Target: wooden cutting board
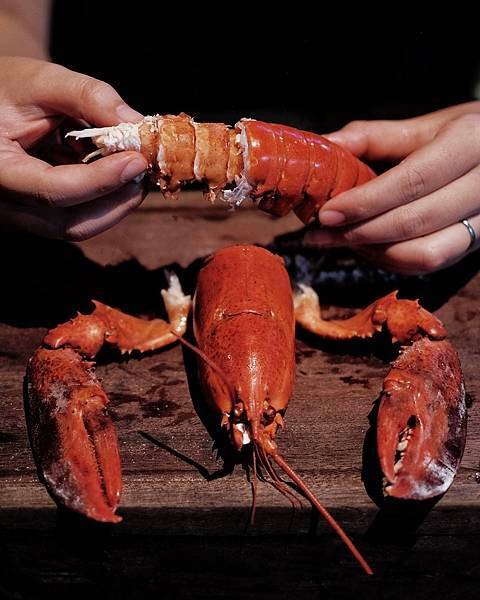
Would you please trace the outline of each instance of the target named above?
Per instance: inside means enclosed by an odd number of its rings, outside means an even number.
[[[256,523],[245,532],[251,501],[251,490],[241,465],[222,471],[223,462],[192,400],[185,370],[185,354],[178,345],[152,354],[122,358],[112,352],[103,354],[97,370],[110,397],[112,415],[118,430],[125,485],[119,513],[125,521],[114,528],[91,525],[58,512],[37,478],[24,423],[22,388],[26,362],[48,328],[87,308],[92,296],[137,315],[150,316],[163,312],[160,291],[164,284],[163,267],[174,268],[188,289],[192,289],[200,259],[216,249],[239,242],[270,244],[275,236],[300,227],[295,216],[277,220],[248,206],[234,213],[207,203],[194,191],[171,203],[152,193],[142,207],[114,229],[94,239],[76,244],[5,235],[1,239],[0,343],[0,592],[9,597],[38,597],[39,589],[52,596],[142,598],[161,590],[166,597],[308,597],[327,592],[339,597],[370,597],[388,589],[388,597],[404,597],[406,585],[415,587],[419,597],[467,597],[480,577],[478,486],[476,479],[479,457],[478,360],[480,352],[480,280],[477,255],[434,277],[398,281],[358,275],[360,271],[351,268],[346,278],[334,277],[322,296],[329,302],[328,314],[343,314],[398,284],[407,296],[419,294],[444,322],[461,356],[467,388],[474,402],[469,411],[468,441],[462,466],[451,490],[436,506],[384,506],[380,511],[367,493],[361,476],[373,474],[369,462],[369,416],[387,370],[386,352],[378,345],[322,345],[304,337],[297,341],[297,382],[279,441],[282,451],[364,551],[378,575],[369,581],[323,523],[316,524],[308,507],[294,513],[287,501],[269,485],[260,485]],[[354,280],[361,280],[357,293]]]

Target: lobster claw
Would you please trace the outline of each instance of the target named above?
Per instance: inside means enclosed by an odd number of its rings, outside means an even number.
[[[115,513],[120,497],[122,483],[119,453],[116,434],[112,423],[106,411],[107,396],[90,369],[91,363],[84,362],[78,353],[71,349],[38,349],[29,362],[27,374],[27,395],[26,410],[30,439],[38,470],[55,502],[95,520],[114,523],[122,520]]]
[[[466,409],[465,392],[459,358],[453,346],[448,341],[433,341],[427,338],[423,338],[402,349],[402,353],[394,363],[385,381],[377,421],[377,449],[381,467],[386,481],[384,491],[386,495],[409,500],[424,500],[433,498],[445,493],[452,483],[463,455],[466,436]]]

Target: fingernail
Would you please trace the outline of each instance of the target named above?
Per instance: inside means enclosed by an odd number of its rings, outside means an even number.
[[[123,183],[126,183],[136,178],[141,174],[145,172],[146,168],[146,162],[140,159],[136,158],[127,163],[121,174],[120,178]]]
[[[345,138],[341,133],[332,133],[330,134],[324,134],[323,138],[324,137],[325,137],[329,140],[337,144],[341,144],[344,142]]]
[[[318,217],[321,224],[328,226],[333,226],[341,224],[345,222],[346,218],[344,214],[338,211],[328,210],[323,210],[319,212]]]
[[[336,144],[347,147],[352,151],[356,148],[362,143],[363,135],[365,135],[360,132],[356,132],[352,131],[345,132],[340,131],[330,134],[326,134],[324,137]]]
[[[143,115],[133,109],[126,104],[122,104],[117,107],[117,114],[122,122],[138,122],[143,119]]]

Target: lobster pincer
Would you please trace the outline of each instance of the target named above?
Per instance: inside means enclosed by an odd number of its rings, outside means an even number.
[[[396,291],[376,301],[349,319],[329,321],[322,319],[318,296],[312,288],[301,284],[295,298],[296,321],[308,331],[327,339],[343,340],[357,338],[368,338],[385,328],[393,342],[402,344],[399,356],[392,364],[384,382],[377,420],[377,452],[385,483],[383,490],[385,495],[410,500],[427,500],[443,494],[451,485],[458,469],[465,445],[467,416],[463,378],[458,355],[452,344],[444,339],[447,333],[441,321],[422,307],[417,301],[398,299]]]
[[[115,523],[122,519],[115,514],[120,498],[122,484],[120,460],[116,432],[107,410],[108,398],[94,372],[94,358],[105,342],[124,352],[153,350],[174,342],[185,332],[191,297],[183,295],[178,279],[171,275],[169,289],[162,292],[170,322],[159,319],[148,321],[133,317],[94,300],[95,310],[89,315],[79,315],[49,331],[29,362],[26,377],[27,386],[26,411],[30,440],[39,473],[53,499],[60,505],[98,521]]]
[[[115,513],[120,497],[122,485],[120,461],[116,432],[106,409],[108,398],[91,369],[91,363],[84,361],[78,353],[70,348],[52,349],[40,348],[35,353],[29,363],[27,374],[28,388],[28,404],[27,417],[32,448],[36,459],[37,466],[49,492],[58,503],[96,520],[106,522],[117,522],[121,520]]]
[[[377,423],[377,448],[381,467],[385,477],[384,491],[386,495],[402,499],[424,500],[436,497],[444,493],[453,481],[462,457],[466,436],[466,412],[465,392],[458,354],[448,341],[423,338],[404,348],[394,363],[384,382]]]

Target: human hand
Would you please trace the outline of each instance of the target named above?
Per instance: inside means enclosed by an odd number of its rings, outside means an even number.
[[[97,126],[109,126],[128,121],[138,121],[143,117],[127,105],[112,87],[103,82],[50,63],[29,58],[11,57],[0,57],[0,225],[10,228],[17,228],[48,237],[72,240],[82,240],[93,236],[113,226],[141,203],[145,195],[142,185],[131,181],[147,169],[146,159],[138,152],[124,152],[102,158],[90,164],[52,165],[28,153],[40,141],[53,132],[67,116]]]
[[[467,218],[480,239],[480,101],[456,106],[417,118],[398,121],[364,121],[354,122],[326,137],[348,148],[357,156],[372,160],[402,161],[400,163],[371,181],[341,194],[328,201],[319,212],[319,222],[327,228],[310,230],[303,241],[310,246],[351,246],[355,251],[383,267],[398,272],[416,274],[436,271],[459,261],[466,253],[474,250],[479,244],[470,245],[471,238],[467,229],[460,221]]]

